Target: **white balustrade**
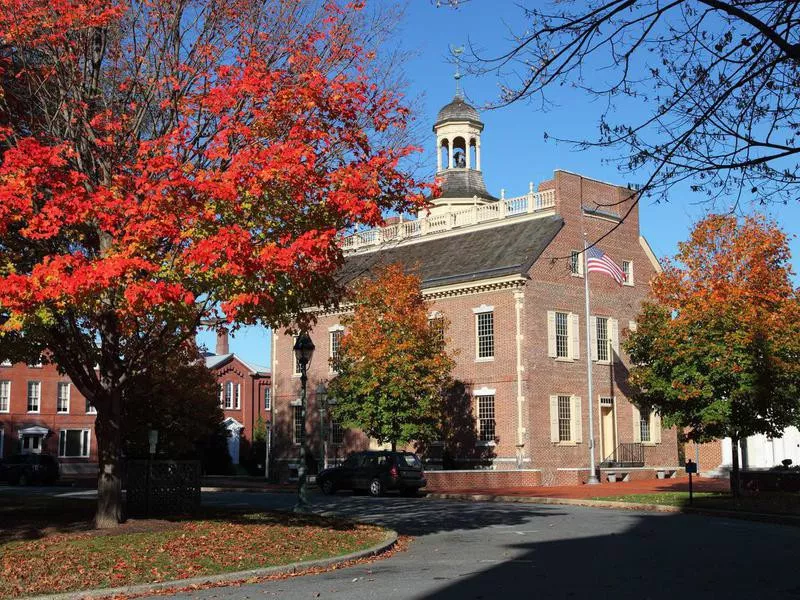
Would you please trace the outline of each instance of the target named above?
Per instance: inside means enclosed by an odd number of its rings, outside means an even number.
[[[342,249],[346,252],[353,251],[363,247],[372,246],[386,242],[418,237],[431,233],[447,231],[455,227],[466,227],[498,219],[511,218],[521,215],[538,212],[555,206],[555,190],[551,189],[538,192],[529,191],[526,195],[506,199],[504,192],[500,201],[488,204],[478,205],[463,209],[429,216],[414,220],[404,221],[384,227],[357,232],[341,238]]]

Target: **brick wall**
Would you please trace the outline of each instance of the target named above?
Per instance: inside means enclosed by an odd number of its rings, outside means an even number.
[[[583,277],[572,276],[568,270],[570,251],[583,249],[583,230],[591,242],[606,234],[599,246],[620,264],[624,259],[633,263],[634,286],[621,286],[603,275],[591,274],[591,315],[617,319],[621,339],[649,291],[648,281],[657,272],[639,238],[638,214],[629,190],[557,170],[553,179],[539,185],[539,189],[555,189],[557,210],[566,224],[529,271],[530,280],[500,289],[468,289],[434,299],[431,308],[449,319],[448,346],[456,352],[455,376],[471,394],[480,389],[494,390],[497,444],[479,447],[473,457],[463,456],[458,468],[467,468],[471,462],[499,470],[541,469],[541,484],[548,485],[579,483],[589,472],[581,469],[589,464],[587,403],[592,405],[597,449],[595,459],[598,464],[604,457],[600,397],[612,397],[616,426],[608,428],[614,439],[606,440],[606,449],[634,440],[634,409],[628,401],[630,390],[626,388],[627,358],[622,350],[617,360],[593,364],[594,399],[587,398],[586,359],[586,330]],[[291,403],[299,398],[299,377],[293,375],[292,337],[277,332],[273,341],[276,442],[276,457],[285,463],[295,459],[298,447],[289,443]],[[329,368],[329,328],[340,323],[337,315],[323,315],[310,333],[317,349],[309,369],[308,424],[312,452],[318,457],[322,454],[317,436],[320,421],[315,398],[316,387],[333,376]],[[582,397],[582,441],[572,444],[552,443],[550,429],[550,396],[562,394]],[[558,361],[548,356],[548,311],[564,311],[578,315],[580,352],[577,360]],[[475,309],[483,305],[494,307],[495,355],[493,361],[476,361]],[[675,430],[662,430],[661,441],[644,447],[646,467],[678,467],[678,448]],[[522,293],[522,398],[517,398],[516,295]],[[351,431],[339,454],[368,447],[368,439]],[[475,401],[471,401],[472,420],[478,418]],[[618,216],[627,215],[621,226]],[[654,470],[645,472],[655,478]]]
[[[527,487],[536,487],[541,485],[541,473],[537,470],[491,471],[477,470],[465,471],[426,471],[425,475],[427,482],[426,491],[450,491],[476,489],[493,489]]]

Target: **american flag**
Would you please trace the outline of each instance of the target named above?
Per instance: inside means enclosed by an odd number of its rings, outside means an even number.
[[[616,280],[621,286],[626,279],[626,276],[622,269],[607,255],[598,248],[594,246],[585,251],[588,253],[586,259],[588,272],[601,272],[611,277]]]

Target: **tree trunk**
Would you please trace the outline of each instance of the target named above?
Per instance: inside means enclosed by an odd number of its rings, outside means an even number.
[[[96,431],[99,461],[99,469],[97,491],[97,510],[95,518],[95,526],[99,529],[112,528],[117,526],[123,519],[121,463],[120,453],[121,447],[121,413],[122,406],[121,395],[119,390],[111,393],[107,401],[97,403]]]
[[[739,440],[738,436],[731,436],[732,454],[732,467],[730,483],[731,483],[731,491],[734,498],[738,498],[740,494],[740,482],[739,477],[740,473],[739,462]]]
[[[397,444],[395,440],[392,440],[391,444],[391,448],[392,452],[395,452],[397,447]]]

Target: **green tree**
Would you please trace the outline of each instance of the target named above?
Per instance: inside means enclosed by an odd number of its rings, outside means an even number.
[[[147,371],[137,375],[133,385],[128,388],[124,401],[123,424],[124,453],[129,457],[146,457],[149,452],[148,430],[153,429],[158,430],[158,456],[178,459],[198,456],[199,447],[211,436],[216,435],[224,418],[219,401],[218,383],[215,376],[205,365],[200,354],[192,344],[183,344],[178,352],[169,356],[162,362],[150,365]]]
[[[791,286],[787,237],[776,225],[759,218],[738,219],[729,215],[709,217],[697,224],[689,241],[680,244],[677,256],[652,283],[652,298],[645,306],[624,346],[633,364],[628,381],[635,387],[634,401],[644,410],[655,410],[662,415],[665,424],[687,429],[688,438],[700,442],[730,436],[733,448],[733,491],[737,494],[739,470],[738,451],[740,440],[756,433],[779,437],[785,427],[800,421],[800,308],[797,291]]]
[[[430,307],[422,297],[419,277],[404,272],[402,265],[394,264],[376,274],[375,279],[363,280],[355,286],[353,300],[355,305],[353,314],[342,321],[347,330],[341,341],[340,359],[335,366],[338,373],[329,386],[329,394],[337,401],[332,407],[334,418],[345,426],[358,428],[380,443],[391,443],[392,448],[414,441],[424,441],[436,436],[441,417],[443,394],[451,382],[450,374],[455,362],[446,351],[443,339],[445,323],[439,320],[429,323],[428,316]]]

